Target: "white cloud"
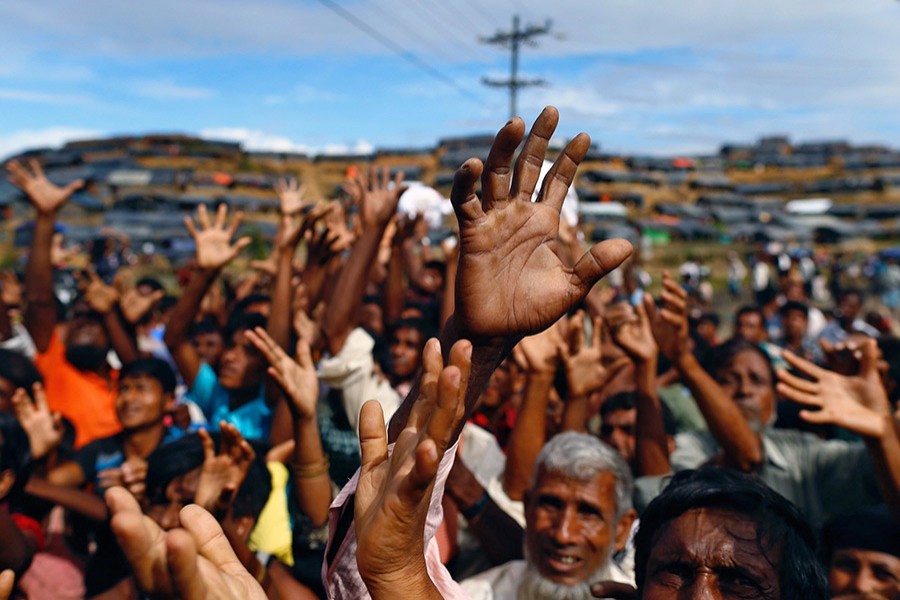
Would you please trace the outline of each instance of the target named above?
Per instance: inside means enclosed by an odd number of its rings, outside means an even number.
[[[310,155],[325,154],[368,154],[374,151],[375,147],[369,142],[365,140],[359,140],[353,143],[345,144],[330,143],[320,147],[316,147],[296,142],[285,136],[264,131],[240,127],[220,127],[203,129],[199,134],[201,138],[239,142],[246,151],[294,152],[305,153]]]
[[[24,150],[47,147],[54,148],[60,147],[69,141],[102,137],[105,133],[96,130],[59,126],[36,130],[20,130],[0,135],[0,158],[8,157]]]
[[[0,89],[0,100],[19,102],[49,104],[82,104],[90,102],[90,97],[83,94],[57,93],[17,89]]]
[[[141,80],[133,82],[132,87],[135,93],[143,97],[158,100],[202,100],[211,98],[215,95],[215,91],[204,87],[182,85],[169,80]]]

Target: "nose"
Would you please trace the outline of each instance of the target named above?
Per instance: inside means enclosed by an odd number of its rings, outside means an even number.
[[[566,507],[559,513],[553,533],[553,539],[561,546],[574,544],[577,540],[578,526],[577,510],[573,507]]]
[[[863,594],[877,592],[881,591],[881,586],[878,580],[874,575],[871,568],[866,565],[860,568],[853,581],[855,589],[858,593]]]
[[[698,573],[691,586],[687,595],[679,595],[679,598],[688,598],[691,600],[722,600],[723,596],[719,588],[715,575],[711,573],[702,572]]]

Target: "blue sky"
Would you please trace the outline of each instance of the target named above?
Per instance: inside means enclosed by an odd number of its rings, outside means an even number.
[[[5,0],[0,27],[0,157],[28,147],[60,144],[69,139],[97,135],[178,132],[243,141],[250,148],[320,152],[379,147],[432,146],[440,137],[494,131],[508,118],[506,94],[480,85],[481,76],[506,77],[509,57],[503,49],[476,41],[510,25],[513,13],[529,24],[552,19],[555,36],[541,37],[539,47],[523,49],[520,73],[548,80],[549,85],[520,92],[519,113],[531,120],[546,103],[560,107],[562,138],[584,130],[604,149],[636,153],[713,152],[724,141],[749,142],[762,135],[786,134],[797,140],[835,138],[900,147],[900,2],[894,0],[758,0],[749,3],[726,0],[557,0],[550,4],[525,0],[362,0],[337,2],[355,17],[454,84],[429,75],[355,27],[318,0],[156,0],[151,3],[104,0]]]

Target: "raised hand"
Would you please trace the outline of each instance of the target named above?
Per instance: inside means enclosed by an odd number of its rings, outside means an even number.
[[[373,166],[368,176],[360,169],[354,181],[356,188],[361,191],[360,212],[363,228],[367,229],[386,226],[396,213],[400,196],[404,190],[402,186],[403,173],[399,172],[395,175],[392,188],[390,184],[390,173],[388,167],[383,167],[379,170]]]
[[[430,584],[424,562],[424,528],[439,463],[451,441],[452,434],[464,416],[464,398],[471,366],[471,345],[466,341],[457,342],[449,352],[449,364],[444,366],[439,341],[431,339],[423,351],[423,373],[421,377],[420,394],[389,456],[382,409],[378,402],[369,401],[362,408],[360,418],[361,466],[354,507],[355,529],[358,541],[357,562],[360,574],[371,592],[378,590],[379,584],[424,583],[428,590],[418,589],[415,598],[437,593]]]
[[[535,335],[523,338],[514,349],[514,357],[523,369],[532,372],[555,373],[560,363],[560,349],[563,344],[560,329],[564,328],[564,324],[560,322]]]
[[[179,520],[185,527],[165,532],[153,520],[142,513],[140,506],[133,496],[121,487],[107,490],[105,497],[112,516],[111,527],[133,569],[138,585],[145,593],[154,597],[177,597],[192,600],[208,599],[265,600],[266,594],[256,580],[243,566],[235,555],[219,523],[205,510],[195,505],[183,507]]]
[[[578,311],[569,321],[566,343],[560,345],[560,352],[565,366],[569,398],[582,398],[601,388],[617,373],[628,364],[628,359],[622,357],[607,368],[602,363],[602,348],[601,344],[602,322],[601,318],[594,318],[593,323],[591,345],[585,344],[584,323],[584,311]]]
[[[139,501],[143,498],[146,492],[146,481],[148,465],[147,461],[140,457],[131,457],[124,462],[120,468],[122,485]]]
[[[303,419],[315,419],[319,385],[309,345],[302,337],[296,344],[296,361],[292,358],[273,340],[263,328],[258,327],[246,333],[248,340],[263,354],[270,365],[267,373],[274,378],[282,388],[290,400],[289,406],[294,414]]]
[[[204,452],[204,460],[194,499],[195,503],[201,506],[215,515],[224,517],[230,508],[235,494],[243,482],[252,462],[255,458],[255,453],[250,445],[241,435],[235,426],[224,422],[220,423],[221,438],[219,454],[216,454],[214,443],[209,433],[204,430],[199,431]]]
[[[113,310],[119,301],[119,294],[113,286],[108,285],[92,270],[87,270],[87,279],[79,276],[79,285],[86,301],[92,310],[104,315]]]
[[[648,315],[649,312],[655,309],[653,298],[648,294],[644,294],[642,302],[633,308],[629,306],[627,311],[623,310],[617,312],[615,307],[609,311],[608,316],[610,331],[614,341],[636,362],[656,361],[659,350]]]
[[[883,435],[885,426],[890,427],[890,407],[887,395],[877,370],[878,348],[875,339],[869,339],[860,346],[860,373],[856,376],[846,376],[822,368],[788,351],[783,352],[784,358],[792,367],[813,380],[803,379],[783,370],[779,370],[777,390],[783,397],[820,410],[802,410],[799,415],[807,422],[819,424],[834,424],[868,438],[879,438]]]
[[[9,181],[24,191],[31,202],[41,214],[53,214],[66,202],[73,193],[84,185],[84,181],[79,179],[70,183],[64,187],[57,186],[47,179],[40,164],[35,158],[29,162],[31,172],[15,160],[11,161],[6,165],[9,176]]]
[[[28,436],[32,459],[41,460],[61,443],[64,433],[60,414],[50,412],[42,384],[36,382],[32,388],[34,399],[33,403],[24,388],[18,388],[12,396],[11,401],[16,418]]]
[[[304,197],[306,189],[296,178],[290,177],[279,179],[274,185],[274,189],[278,197],[280,206],[280,211],[282,215],[295,215],[302,211],[307,203]]]
[[[524,136],[524,123],[517,117],[500,129],[484,166],[478,159],[469,159],[455,174],[451,198],[460,226],[461,250],[456,290],[456,315],[454,319],[463,336],[517,338],[540,331],[556,321],[587,294],[596,281],[623,262],[631,253],[631,246],[626,240],[608,240],[594,246],[572,268],[564,266],[557,253],[557,239],[561,206],[578,167],[590,145],[590,138],[582,133],[569,142],[543,181],[537,203],[530,200],[539,179],[543,158],[558,121],[556,108],[547,107],[536,120],[513,170],[511,166],[513,154]],[[475,194],[475,184],[481,177],[482,199]]]
[[[674,363],[680,358],[690,354],[689,345],[689,331],[687,311],[687,292],[666,272],[663,277],[663,289],[661,293],[663,308],[658,310],[654,303],[649,301],[644,304],[644,308],[649,321],[652,332],[661,353],[670,361]]]
[[[217,211],[215,222],[211,225],[205,205],[200,205],[197,212],[197,219],[201,228],[198,229],[190,217],[186,217],[184,221],[186,227],[194,240],[196,248],[196,263],[199,268],[207,270],[219,270],[234,259],[243,248],[250,244],[251,240],[248,236],[239,238],[232,244],[231,240],[239,227],[243,216],[240,212],[235,214],[230,226],[227,225],[227,216],[228,210],[226,205],[220,204]]]
[[[146,314],[150,312],[162,299],[165,295],[165,291],[161,290],[156,290],[147,295],[142,295],[136,288],[132,288],[122,294],[119,304],[122,315],[128,323],[135,324],[142,320]]]

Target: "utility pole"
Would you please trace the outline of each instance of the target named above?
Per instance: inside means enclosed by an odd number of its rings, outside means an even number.
[[[504,87],[509,89],[510,95],[510,119],[517,115],[517,95],[518,89],[531,86],[540,86],[546,83],[543,79],[519,79],[518,74],[519,51],[521,43],[533,47],[538,45],[532,38],[550,33],[551,24],[549,20],[542,26],[530,25],[521,30],[519,28],[519,18],[516,14],[513,18],[512,31],[499,31],[493,36],[489,38],[480,38],[482,43],[498,45],[511,49],[511,70],[509,79],[498,80],[482,77],[482,83],[492,87]]]

